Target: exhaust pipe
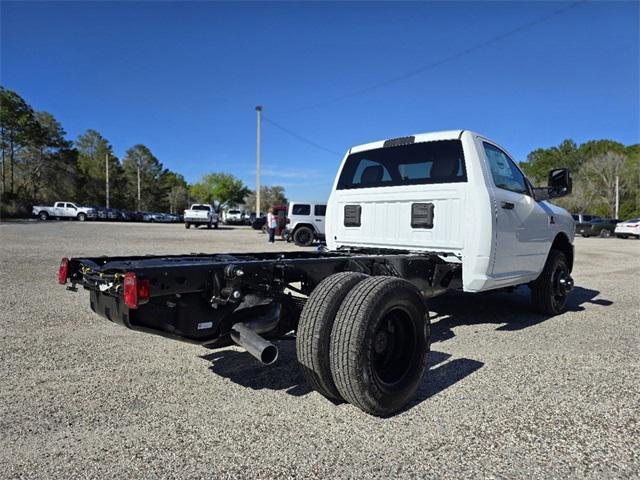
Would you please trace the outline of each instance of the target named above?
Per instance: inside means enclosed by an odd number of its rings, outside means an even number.
[[[278,349],[275,345],[261,337],[258,333],[265,333],[270,331],[277,327],[280,317],[281,309],[279,304],[274,304],[268,313],[246,322],[242,322],[234,324],[231,329],[230,334],[232,340],[265,365],[269,365],[275,362],[278,356]]]
[[[230,336],[234,342],[245,349],[249,353],[265,365],[269,365],[275,362],[278,356],[278,348],[273,344],[263,338],[252,330],[245,323],[237,323],[232,327]]]

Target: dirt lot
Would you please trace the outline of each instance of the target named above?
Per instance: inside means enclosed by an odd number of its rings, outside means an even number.
[[[547,478],[551,477],[636,478],[640,475],[640,280],[640,240],[576,238],[575,288],[568,313],[549,320],[530,312],[526,288],[515,294],[449,295],[432,302],[434,328],[430,369],[411,408],[390,419],[373,418],[346,404],[336,406],[307,388],[295,363],[295,341],[280,341],[281,359],[272,367],[261,367],[252,357],[236,348],[213,352],[198,347],[126,330],[90,313],[87,292],[69,293],[55,282],[61,256],[273,250],[297,247],[282,243],[267,245],[265,236],[246,228],[222,228],[218,230],[186,230],[180,225],[146,225],[63,222],[0,223],[0,477],[169,477],[234,478],[313,477]]]

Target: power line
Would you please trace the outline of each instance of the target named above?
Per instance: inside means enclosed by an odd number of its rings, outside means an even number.
[[[557,16],[565,13],[580,5],[588,2],[590,0],[579,0],[569,5],[537,19],[521,25],[513,29],[490,38],[480,43],[433,62],[429,63],[400,75],[339,96],[335,98],[298,108],[291,112],[295,112],[313,109],[339,102],[343,100],[369,92],[407,79],[476,51],[482,48],[545,22]]]
[[[300,135],[281,125],[275,122],[263,114],[262,119],[267,122],[286,133],[302,142],[306,143],[316,148],[332,154],[338,156],[342,156],[342,154],[325,147],[307,138]]]

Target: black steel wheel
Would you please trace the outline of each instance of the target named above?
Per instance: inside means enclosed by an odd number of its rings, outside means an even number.
[[[538,278],[530,284],[531,296],[534,307],[542,313],[549,315],[556,315],[562,313],[566,310],[566,304],[574,283],[571,277],[568,262],[564,253],[558,250],[553,249],[550,252],[543,270]]]
[[[344,399],[366,412],[378,416],[388,416],[403,408],[413,397],[424,375],[429,347],[429,325],[427,313],[422,297],[416,287],[405,280],[394,277],[381,276],[369,278],[357,284],[345,299],[337,313],[331,337],[330,354],[332,375],[337,389]]]
[[[311,228],[304,226],[297,228],[294,233],[293,238],[296,245],[301,246],[308,246],[312,243],[314,238],[314,234]]]

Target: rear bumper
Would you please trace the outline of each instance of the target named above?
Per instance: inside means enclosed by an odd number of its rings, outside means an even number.
[[[185,217],[184,220],[185,222],[192,223],[215,223],[215,221],[209,221],[211,220],[205,218],[191,217]]]

